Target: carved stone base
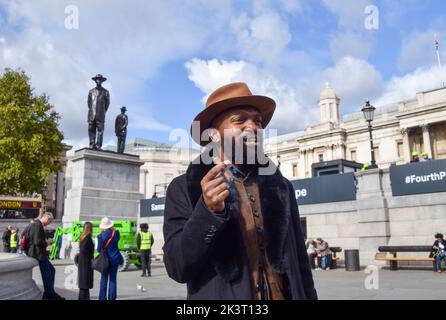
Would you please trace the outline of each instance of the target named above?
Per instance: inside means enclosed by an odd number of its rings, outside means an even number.
[[[41,299],[42,294],[32,277],[33,268],[37,266],[38,264],[37,260],[24,256],[6,253],[0,253],[0,300],[37,300]]]

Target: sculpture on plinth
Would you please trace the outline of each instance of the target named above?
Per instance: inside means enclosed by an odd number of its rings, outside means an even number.
[[[92,78],[96,83],[96,87],[90,90],[88,96],[88,123],[89,143],[89,147],[93,149],[100,150],[102,146],[105,123],[105,115],[107,111],[110,104],[110,98],[109,91],[101,86],[104,81],[108,80],[100,74],[99,74]]]
[[[124,154],[126,136],[127,134],[128,117],[125,113],[127,109],[124,105],[122,108],[121,106],[121,114],[120,114],[116,117],[115,124],[115,133],[118,139],[117,148],[117,152],[122,154],[123,152]]]

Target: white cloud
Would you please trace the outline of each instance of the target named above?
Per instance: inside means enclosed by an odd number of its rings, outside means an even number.
[[[333,31],[330,37],[330,50],[332,57],[336,62],[346,56],[349,56],[361,59],[367,59],[371,53],[373,42],[373,32],[366,29],[364,23],[368,15],[365,12],[366,7],[371,4],[365,0],[324,0],[322,1],[326,8],[338,17],[338,29]]]
[[[366,16],[364,12],[365,8],[371,3],[366,0],[322,0],[322,3],[333,13],[337,15],[339,19],[338,22],[340,27],[345,30],[350,31],[357,31],[360,29],[364,29],[364,21]]]
[[[72,57],[63,52],[56,50],[53,39],[38,29],[30,29],[21,33],[21,36],[13,41],[9,41],[3,46],[0,45],[0,65],[3,67],[21,68],[31,76],[31,85],[36,89],[36,93],[46,92],[50,97],[50,103],[54,104],[57,112],[62,115],[61,124],[66,138],[71,138],[76,139],[87,134],[86,109],[87,111],[86,100],[89,88],[88,81],[91,76],[88,72],[78,65]]]
[[[120,1],[62,1],[42,0],[38,2],[19,0],[12,1],[0,0],[0,5],[5,13],[3,17],[6,23],[2,25],[2,38],[5,40],[0,43],[0,67],[21,67],[30,75],[37,92],[47,92],[62,117],[61,126],[67,141],[84,141],[87,134],[86,111],[86,99],[89,89],[95,85],[89,78],[97,73],[103,73],[109,80],[103,85],[111,89],[111,109],[126,104],[133,114],[152,114],[154,109],[141,101],[146,94],[146,81],[154,77],[164,64],[187,57],[209,45],[209,41],[231,15],[231,1],[218,1],[170,2],[151,0],[149,5],[144,1],[130,1],[124,6]],[[66,17],[65,6],[75,4],[79,9],[79,30],[68,30],[63,26]],[[153,130],[166,130],[167,126],[160,123],[153,117],[136,123],[137,126]],[[107,116],[106,130],[104,139],[114,139],[113,120],[116,115],[109,112]]]
[[[278,129],[280,133],[301,129],[315,121],[317,110],[311,106],[304,104],[301,98],[303,95],[298,89],[286,83],[281,81],[267,72],[245,61],[221,61],[214,59],[207,61],[199,59],[194,59],[186,63],[186,68],[189,74],[189,79],[204,93],[206,97],[217,88],[230,82],[246,82],[254,94],[265,95],[271,97],[276,101],[277,105],[276,111],[272,121],[268,128],[273,129]]]
[[[70,146],[72,147],[70,151],[67,152],[67,156],[73,156],[75,151],[85,147],[89,145],[89,138],[87,137],[82,137],[84,138],[74,139],[65,139],[64,142],[65,143]],[[104,146],[107,144],[103,144]]]
[[[244,61],[221,61],[214,59],[207,61],[195,58],[190,61],[186,62],[185,66],[188,72],[188,77],[200,90],[206,94],[202,101],[204,104],[208,94],[209,95],[216,88],[235,81],[246,69],[248,65],[248,63]]]
[[[146,116],[139,114],[134,114],[129,120],[130,124],[128,125],[132,128],[139,129],[153,130],[162,131],[168,131],[172,129],[173,128],[169,126],[159,122],[152,117],[150,116]]]
[[[252,18],[245,13],[243,13],[236,18],[232,20],[231,25],[232,30],[236,36],[237,40],[237,44],[240,50],[242,57],[253,62],[266,64],[271,66],[277,64],[282,54],[291,40],[291,36],[287,22],[283,20],[277,12],[273,11],[269,11]]]
[[[335,91],[337,95],[341,100],[341,114],[357,111],[367,98],[372,99],[381,95],[386,85],[379,72],[375,67],[364,60],[352,57],[344,57],[338,61],[332,66],[314,73],[312,76],[306,76],[298,78],[295,82],[295,86],[299,88],[299,92],[302,94],[301,98],[305,104],[312,107],[313,109],[318,110],[318,100],[320,92],[323,90],[325,83],[329,83]]]
[[[347,56],[349,56],[361,59],[367,59],[371,53],[372,47],[372,40],[368,37],[364,36],[360,36],[356,34],[350,33],[345,33],[341,32],[336,34],[331,37],[330,44],[330,49],[333,59],[337,61]]]
[[[398,59],[398,67],[403,71],[411,71],[418,68],[436,65],[437,61],[434,42],[435,34],[439,33],[433,30],[431,30],[424,32],[415,32],[410,34],[403,39],[401,50]],[[440,43],[443,43],[446,38],[439,36]]]
[[[215,59],[209,60],[194,59],[186,63],[189,79],[204,93],[203,104],[209,94],[217,88],[228,83],[238,81],[246,82],[254,94],[261,94],[269,96],[276,100],[277,104],[276,112],[269,128],[278,128],[280,133],[303,129],[307,126],[318,122],[318,109],[317,100],[325,82],[330,82],[341,99],[342,113],[354,111],[368,98],[378,97],[384,91],[384,83],[378,71],[365,61],[351,57],[345,57],[334,66],[326,69],[313,76],[300,78],[294,81],[289,81],[277,78],[266,70],[245,61],[224,61]]]
[[[446,66],[441,69],[436,66],[426,68],[420,68],[412,72],[400,77],[393,77],[387,84],[384,92],[376,102],[376,105],[384,105],[414,98],[417,92],[438,88],[446,84]]]
[[[367,99],[379,96],[382,92],[384,88],[384,82],[379,72],[370,64],[364,60],[358,59],[351,57],[344,57],[333,67],[329,68],[322,73],[322,77],[332,84],[332,87],[336,89],[337,94],[342,100],[343,113],[353,111]]]
[[[62,117],[62,127],[67,140],[78,146],[87,143],[86,98],[89,89],[94,85],[90,77],[99,72],[110,78],[104,85],[111,90],[112,104],[107,118],[106,141],[114,140],[113,121],[122,104],[128,107],[132,128],[165,131],[171,127],[158,121],[150,101],[144,101],[147,81],[153,78],[165,64],[174,61],[188,61],[185,65],[191,81],[206,95],[221,85],[235,81],[246,81],[254,93],[271,96],[277,101],[278,107],[271,126],[279,127],[282,132],[299,129],[318,121],[317,97],[327,81],[331,83],[340,98],[343,113],[357,110],[366,98],[375,99],[380,104],[413,97],[416,91],[438,87],[443,73],[424,68],[400,77],[394,77],[386,84],[374,66],[366,61],[373,49],[373,33],[364,28],[364,8],[371,3],[365,0],[323,0],[323,4],[338,17],[338,28],[331,31],[329,48],[334,61],[333,66],[321,67],[326,61],[326,53],[291,47],[292,35],[290,31],[290,13],[303,13],[305,3],[300,0],[280,0],[282,2],[254,1],[251,12],[237,11],[230,1],[171,1],[151,0],[149,5],[144,1],[130,1],[124,6],[118,1],[42,0],[38,2],[19,0],[12,1],[0,0],[0,4],[6,15],[1,15],[3,29],[0,41],[0,66],[21,67],[30,74],[37,92],[47,92]],[[434,52],[431,38],[431,49],[427,47],[427,34],[418,38],[406,37],[398,62],[403,71],[412,70]],[[80,30],[68,30],[64,28],[65,6],[72,4],[79,6]],[[209,57],[231,56],[230,61],[218,59],[189,59],[199,55]]]
[[[304,9],[303,4],[301,0],[281,0],[281,3],[285,11],[289,13],[299,13],[303,12]]]
[[[230,82],[241,81],[248,83],[253,93],[266,95],[272,97],[277,103],[277,109],[269,128],[278,128],[279,134],[302,129],[319,121],[317,100],[325,82],[329,82],[341,100],[341,114],[359,111],[365,100],[369,99],[378,107],[391,103],[414,98],[417,92],[434,89],[439,87],[446,82],[446,66],[441,71],[438,67],[422,68],[400,77],[394,77],[388,81],[384,81],[380,73],[375,67],[364,60],[351,57],[344,57],[333,66],[323,70],[312,76],[301,77],[293,81],[280,79],[265,70],[243,60],[227,61],[214,59],[210,60],[193,59],[185,64],[190,80],[204,93],[203,104],[208,95],[217,88]]]
[[[382,23],[393,28],[400,29],[403,24],[407,23],[408,17],[413,14],[418,15],[420,14],[420,11],[426,8],[426,2],[417,0],[406,0],[402,1],[388,0],[381,0],[379,5],[380,11],[380,19]]]

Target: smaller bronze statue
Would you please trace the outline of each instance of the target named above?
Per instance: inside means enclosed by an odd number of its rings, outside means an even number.
[[[110,100],[109,91],[102,87],[102,83],[108,80],[100,74],[99,74],[91,79],[96,82],[96,87],[90,90],[88,96],[88,106],[89,110],[88,115],[88,120],[89,144],[90,148],[100,150],[102,146],[106,112],[110,104]]]
[[[123,152],[124,154],[126,135],[127,133],[128,117],[125,113],[127,109],[125,106],[121,107],[121,114],[120,114],[116,117],[115,124],[115,133],[118,139],[117,148],[117,152],[122,154]]]

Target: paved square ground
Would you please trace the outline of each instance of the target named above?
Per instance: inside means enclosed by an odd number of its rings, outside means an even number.
[[[378,269],[377,273],[366,274],[364,270],[353,272],[348,272],[341,268],[333,270],[313,272],[316,287],[320,299],[324,300],[329,299],[349,300],[402,299],[416,300],[427,299],[444,299],[442,293],[446,288],[446,272],[436,273],[430,270],[415,270],[401,269],[397,271],[391,271],[387,269]],[[140,278],[141,271],[135,268],[118,274],[118,299],[185,299],[186,295],[185,285],[177,283],[168,277],[164,265],[160,262],[153,262],[152,267],[152,278]],[[73,284],[74,276],[72,262],[67,260],[59,260],[54,262],[56,269],[56,283],[57,291],[68,299],[77,299],[78,289],[69,287]],[[95,271],[95,287],[91,292],[92,299],[98,299],[99,281],[99,274]],[[34,269],[33,276],[38,286],[42,286],[40,273],[38,267]],[[373,283],[368,277],[372,277],[377,282]],[[377,285],[378,289],[373,289],[373,284]]]

